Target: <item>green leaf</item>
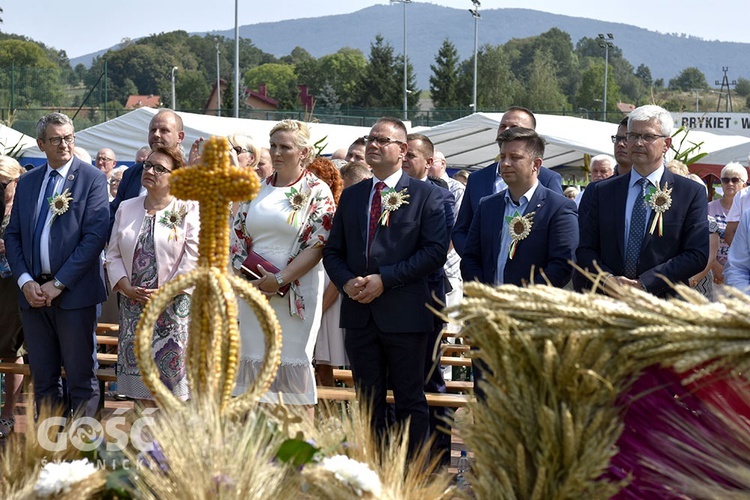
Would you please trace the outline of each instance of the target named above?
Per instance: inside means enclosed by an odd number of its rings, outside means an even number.
[[[289,463],[297,467],[311,462],[318,449],[305,441],[296,439],[287,439],[282,443],[277,452],[276,457],[279,461]]]

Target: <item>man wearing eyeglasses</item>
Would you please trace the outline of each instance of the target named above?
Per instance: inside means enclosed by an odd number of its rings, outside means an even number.
[[[412,453],[419,449],[428,435],[428,408],[424,393],[424,356],[428,335],[433,326],[432,314],[424,305],[430,301],[427,280],[428,275],[439,270],[445,262],[449,242],[444,208],[438,187],[410,177],[402,172],[402,164],[408,149],[406,128],[399,119],[382,118],[375,123],[366,139],[366,161],[372,168],[374,178],[347,188],[342,194],[328,241],[323,250],[323,261],[331,280],[343,294],[340,325],[346,329],[345,345],[360,398],[371,398],[373,406],[372,427],[383,436],[387,423],[386,388],[390,380],[394,392],[396,417],[402,424],[409,420],[409,442]]]
[[[171,109],[162,109],[154,115],[150,122],[148,134],[148,144],[152,149],[157,146],[161,146],[173,148],[178,148],[184,138],[183,122],[180,116]],[[112,227],[117,209],[122,201],[136,197],[145,192],[141,184],[141,178],[143,170],[143,163],[138,163],[125,171],[117,191],[117,195],[110,205],[110,228]]]
[[[482,198],[501,191],[507,188],[507,184],[503,180],[498,161],[488,166],[471,174],[468,180],[461,205],[451,237],[455,248],[459,255],[462,255],[470,226],[474,215]],[[497,132],[497,137],[508,128],[519,127],[536,130],[536,119],[532,111],[520,106],[511,106],[502,117]],[[539,183],[557,193],[563,195],[561,175],[545,167],[541,167],[538,176]]]
[[[10,222],[5,235],[8,260],[21,292],[19,302],[21,308],[36,403],[47,402],[65,407],[61,378],[61,367],[65,368],[68,390],[73,410],[92,417],[98,408],[99,388],[96,376],[96,306],[107,299],[100,256],[106,242],[109,216],[106,176],[96,168],[76,158],[73,153],[75,145],[74,125],[68,116],[58,113],[52,113],[43,117],[37,124],[37,145],[47,155],[47,164],[31,171],[19,179]]]
[[[611,284],[637,287],[661,297],[674,295],[671,283],[688,283],[689,278],[703,270],[708,262],[709,240],[705,191],[701,185],[686,178],[674,175],[665,168],[664,155],[670,147],[673,122],[670,113],[658,106],[646,105],[635,109],[629,116],[627,138],[628,149],[633,166],[631,173],[600,182],[592,193],[589,209],[580,219],[580,243],[577,253],[578,265],[596,274],[595,262],[608,276],[602,281],[605,288]]]
[[[97,168],[106,174],[108,182],[111,178],[112,171],[116,165],[116,159],[114,151],[108,148],[104,148],[99,150],[95,159]]]

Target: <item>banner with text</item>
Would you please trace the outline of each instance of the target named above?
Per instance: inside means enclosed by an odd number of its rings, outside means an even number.
[[[683,113],[671,113],[674,120],[675,128],[683,126],[692,130],[699,130],[718,134],[735,135],[750,137],[750,113],[732,113],[710,112],[703,113],[693,112],[685,112]]]

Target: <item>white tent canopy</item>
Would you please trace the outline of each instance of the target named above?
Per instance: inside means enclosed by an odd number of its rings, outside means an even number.
[[[98,125],[76,132],[76,146],[85,149],[94,157],[99,149],[107,147],[113,150],[119,163],[131,164],[138,149],[147,145],[149,123],[158,110],[150,108],[140,108],[122,116]],[[208,138],[213,135],[224,136],[239,132],[249,135],[261,146],[268,146],[270,129],[278,122],[260,120],[242,119],[178,112],[183,121],[185,136],[183,143],[186,152],[194,141],[200,137]],[[370,128],[319,123],[308,123],[314,143],[324,138],[324,154],[330,154],[337,149],[346,148],[358,137],[365,136]],[[24,158],[45,158],[44,154],[34,145],[24,151]]]
[[[13,129],[4,125],[0,124],[0,154],[7,154],[16,151],[20,151],[32,147],[36,147],[36,141],[34,138]]]
[[[718,165],[723,166],[731,162],[738,162],[744,166],[748,166],[750,163],[750,140],[745,140],[747,141],[740,144],[715,151],[700,160],[698,164],[705,165]]]
[[[583,164],[583,154],[613,154],[611,136],[615,134],[617,128],[615,124],[567,116],[537,114],[537,130],[547,141],[544,159],[544,165],[549,168],[568,166],[579,166]],[[487,165],[493,162],[499,150],[495,140],[502,113],[477,113],[454,121],[433,127],[422,132],[432,140],[436,148],[445,154],[449,166],[456,168]],[[739,159],[747,160],[750,152],[750,140],[746,137],[731,135],[721,135],[703,131],[690,130],[683,146],[685,150],[692,143],[703,143],[699,151],[710,154],[699,163],[723,163]],[[731,159],[724,161],[713,161],[714,157],[722,160],[725,156]],[[668,160],[674,155],[668,154]]]
[[[616,125],[608,123],[566,116],[536,114],[537,132],[544,137],[547,142],[544,159],[544,165],[550,168],[567,165],[582,165],[583,153],[594,155],[605,153],[612,154],[613,148],[610,136],[616,132]],[[496,139],[497,131],[502,113],[476,113],[466,117],[433,127],[421,133],[430,138],[437,149],[445,155],[449,166],[456,168],[487,165],[493,162],[498,153]]]

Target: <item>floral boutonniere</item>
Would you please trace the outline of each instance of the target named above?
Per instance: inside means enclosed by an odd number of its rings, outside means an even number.
[[[530,234],[533,223],[533,218],[535,211],[522,216],[517,211],[511,216],[506,216],[506,221],[508,225],[511,242],[509,248],[509,259],[513,260],[518,242],[526,238]]]
[[[51,225],[55,218],[67,212],[70,206],[70,202],[73,201],[72,195],[68,189],[66,189],[60,194],[56,194],[48,199],[52,216],[50,222]]]
[[[671,207],[672,201],[671,195],[672,189],[665,183],[664,188],[656,188],[653,186],[648,187],[648,194],[646,195],[646,199],[651,209],[655,212],[655,216],[650,228],[649,232],[652,236],[658,226],[658,236],[662,237],[663,231],[663,214]]]
[[[400,191],[397,191],[393,188],[387,188],[381,191],[382,207],[382,211],[378,222],[383,226],[388,226],[389,224],[391,213],[397,211],[403,204],[409,204],[408,199],[410,196],[407,192],[406,188]]]
[[[296,226],[297,224],[296,218],[300,210],[304,208],[308,200],[308,195],[303,192],[296,189],[297,188],[292,187],[289,192],[285,193],[285,194],[293,211],[289,216],[287,220],[287,224]]]
[[[175,241],[177,238],[177,228],[182,225],[182,223],[187,213],[187,207],[182,206],[171,211],[169,210],[165,211],[159,222],[161,224],[171,230],[172,232],[169,237],[170,242],[174,238]]]

